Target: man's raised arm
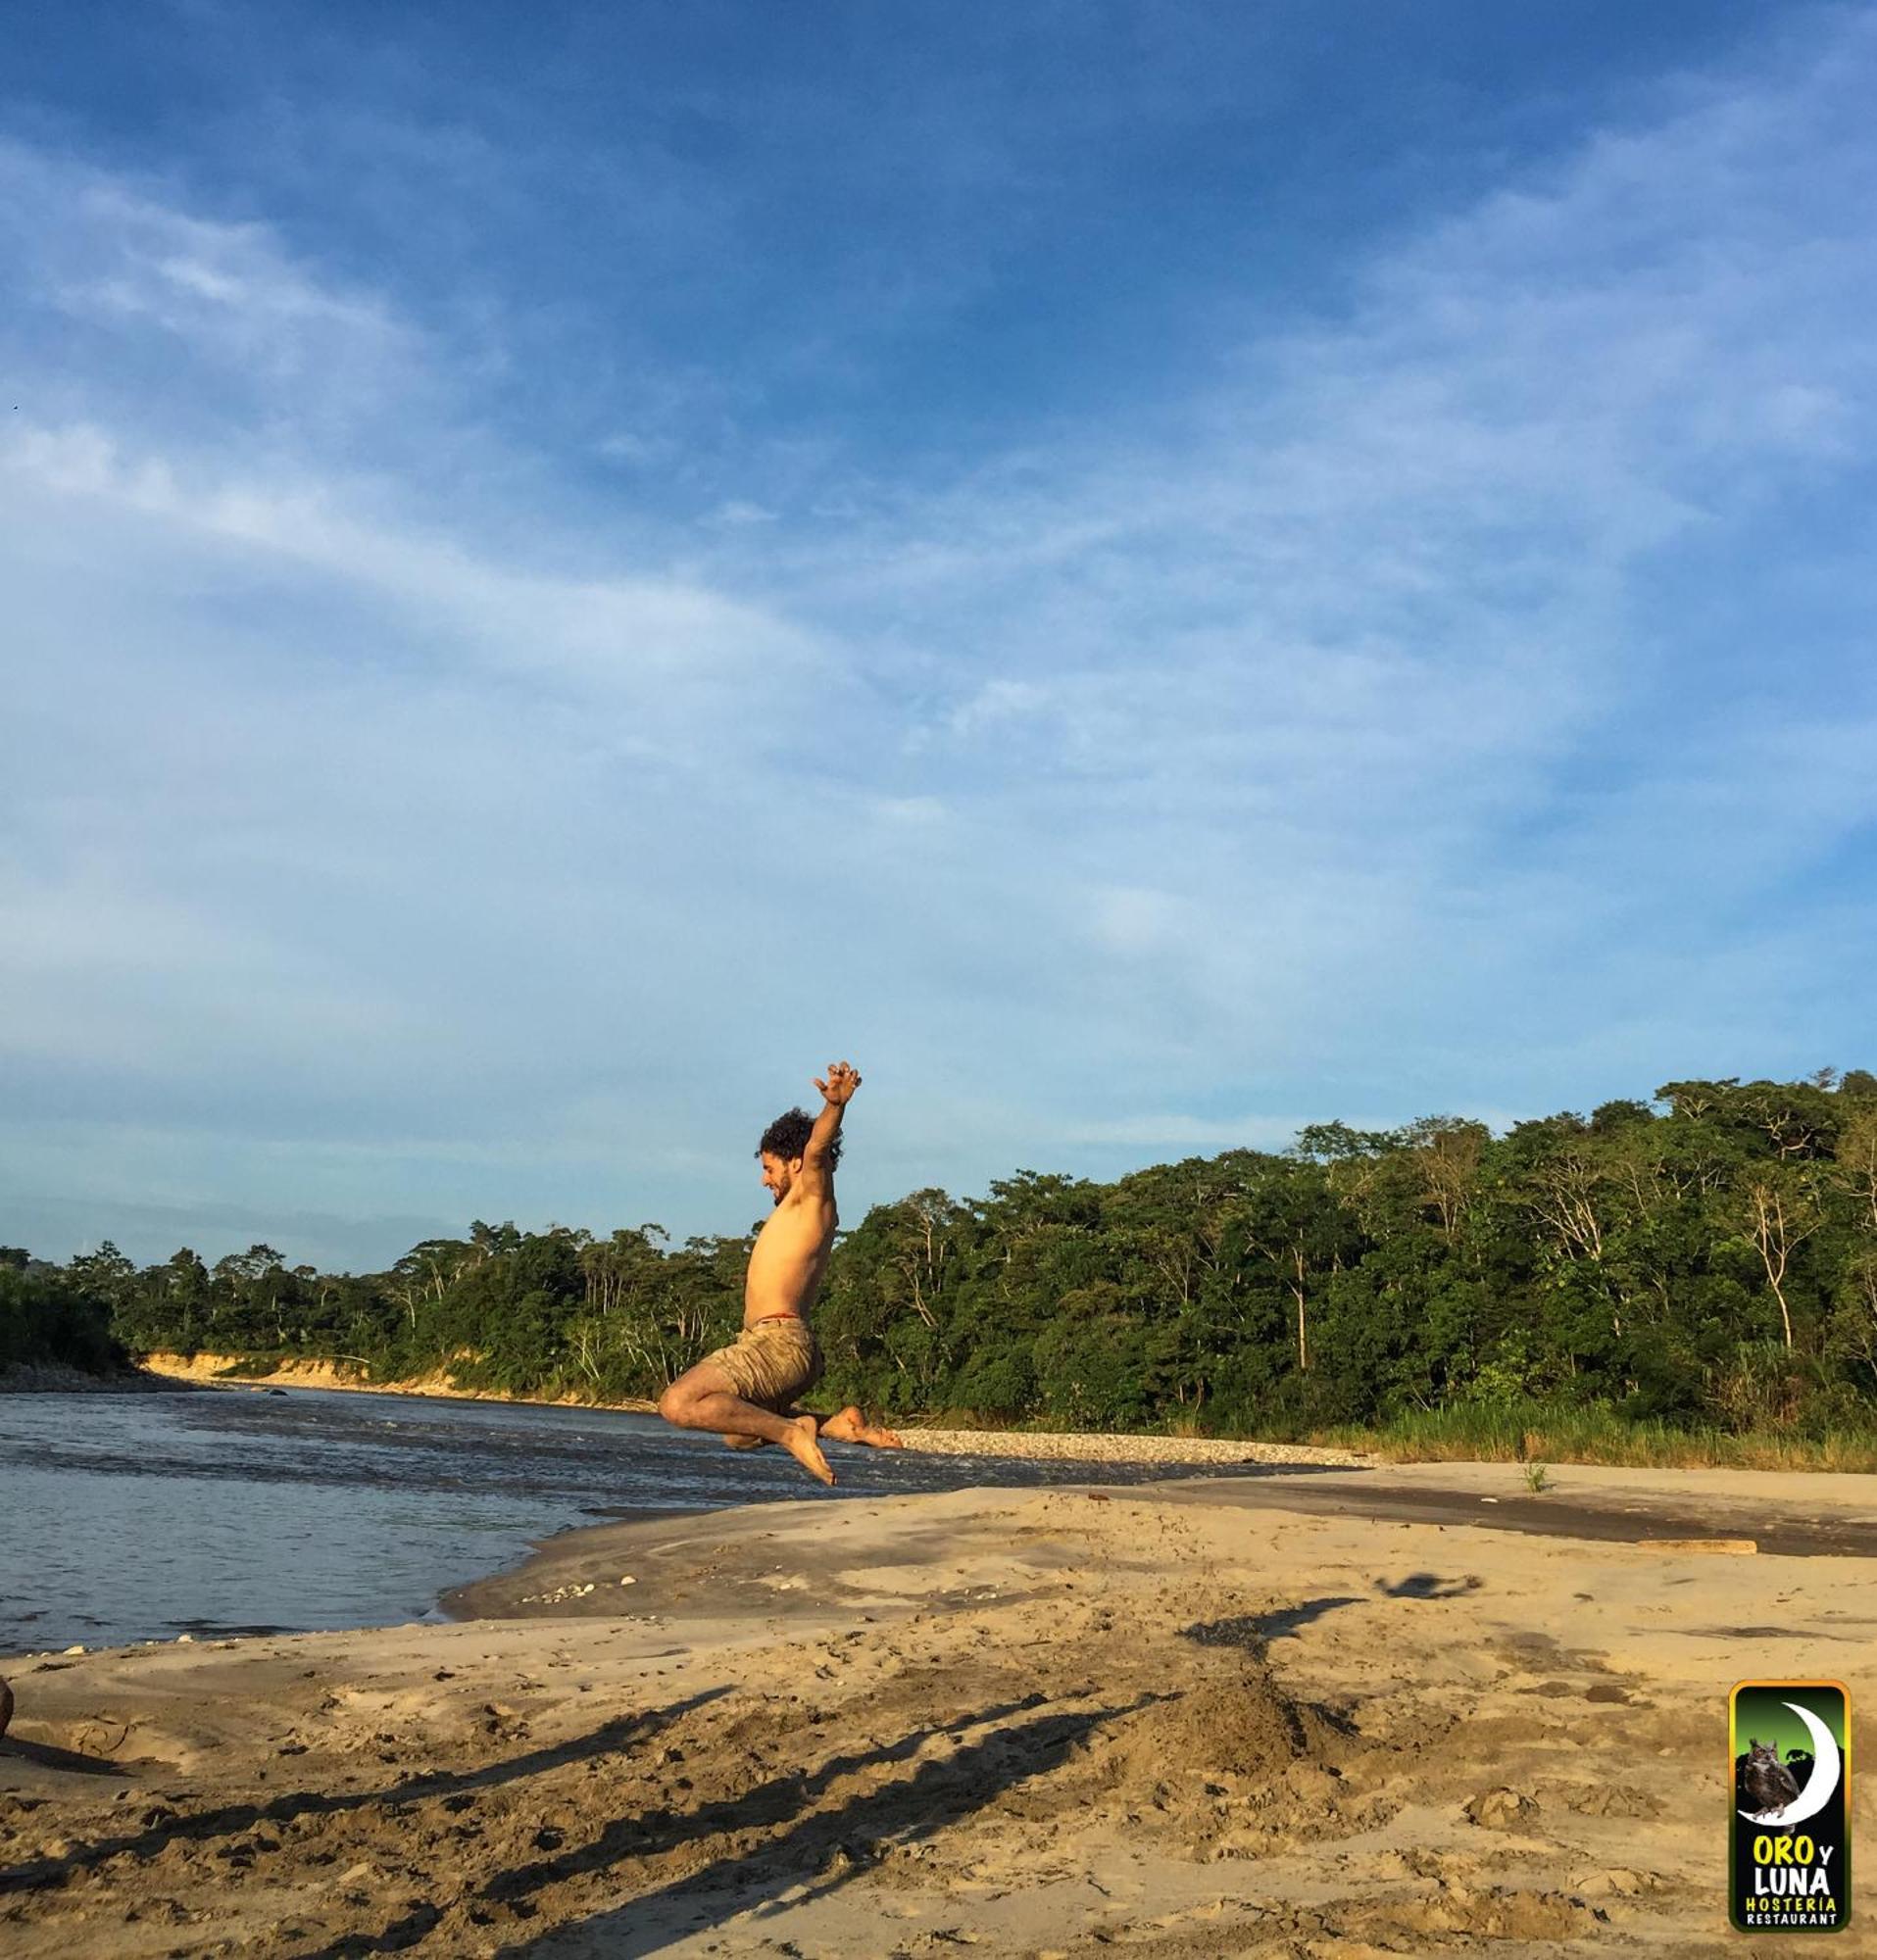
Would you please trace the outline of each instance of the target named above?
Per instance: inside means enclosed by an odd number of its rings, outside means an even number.
[[[829,1064],[826,1080],[815,1079],[815,1086],[823,1096],[823,1106],[815,1121],[803,1154],[803,1168],[806,1175],[821,1179],[831,1176],[833,1146],[839,1133],[846,1106],[861,1084],[862,1076],[845,1060]]]

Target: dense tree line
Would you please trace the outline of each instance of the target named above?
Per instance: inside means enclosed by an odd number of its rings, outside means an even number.
[[[871,1210],[838,1245],[817,1319],[834,1395],[905,1414],[947,1411],[1116,1429],[1180,1422],[1227,1433],[1284,1433],[1461,1404],[1586,1407],[1737,1430],[1877,1430],[1877,1077],[1859,1070],[1797,1083],[1699,1081],[1668,1083],[1655,1097],[1522,1123],[1497,1139],[1478,1123],[1437,1116],[1384,1134],[1313,1125],[1287,1153],[1237,1151],[1145,1170],[1109,1185],[1023,1170],[972,1200],[928,1189]],[[538,1234],[476,1223],[465,1239],[425,1242],[381,1275],[323,1275],[259,1246],[208,1268],[189,1250],[142,1271],[106,1247],[46,1283],[105,1309],[129,1348],[338,1356],[388,1380],[446,1370],[463,1385],[611,1398],[649,1395],[738,1325],[748,1239],[695,1239],[675,1248],[651,1224],[602,1237],[558,1226]]]
[[[0,1246],[0,1371],[21,1367],[64,1369],[97,1377],[126,1371],[130,1360],[113,1332],[110,1304],[87,1286],[80,1261],[66,1269],[31,1258],[24,1248]]]

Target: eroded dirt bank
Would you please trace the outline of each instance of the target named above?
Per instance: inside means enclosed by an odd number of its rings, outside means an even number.
[[[280,1386],[385,1395],[416,1395],[447,1398],[570,1406],[596,1406],[574,1397],[519,1397],[496,1392],[457,1387],[447,1371],[383,1384],[366,1379],[361,1369],[325,1358],[285,1358],[261,1374],[228,1374],[244,1357],[202,1351],[189,1355],[154,1351],[141,1357],[140,1366],[153,1375],[170,1379],[241,1388]],[[654,1402],[629,1400],[599,1405],[645,1413],[655,1410]]]

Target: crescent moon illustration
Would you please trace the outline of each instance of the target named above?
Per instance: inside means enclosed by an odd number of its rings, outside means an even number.
[[[1813,1744],[1814,1764],[1806,1783],[1796,1801],[1777,1812],[1753,1813],[1742,1810],[1738,1814],[1754,1823],[1785,1826],[1803,1822],[1820,1811],[1838,1786],[1841,1770],[1840,1752],[1828,1727],[1813,1712],[1798,1704],[1788,1702],[1784,1704],[1803,1721]]]

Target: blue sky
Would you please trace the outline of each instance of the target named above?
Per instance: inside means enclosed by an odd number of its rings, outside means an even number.
[[[272,1242],[292,1258],[366,1267],[474,1217],[737,1232],[761,1211],[753,1138],[837,1054],[863,1066],[845,1209],[934,1183],[967,1194],[1020,1165],[1094,1174],[1241,1143],[1280,1147],[1303,1121],[1467,1113],[1502,1123],[1687,1076],[1877,1065],[1869,1003],[1877,941],[1873,497],[1877,13],[1779,5],[1298,5],[245,7],[178,1],[15,10],[0,86],[0,1238],[59,1257],[108,1235],[141,1258]]]

